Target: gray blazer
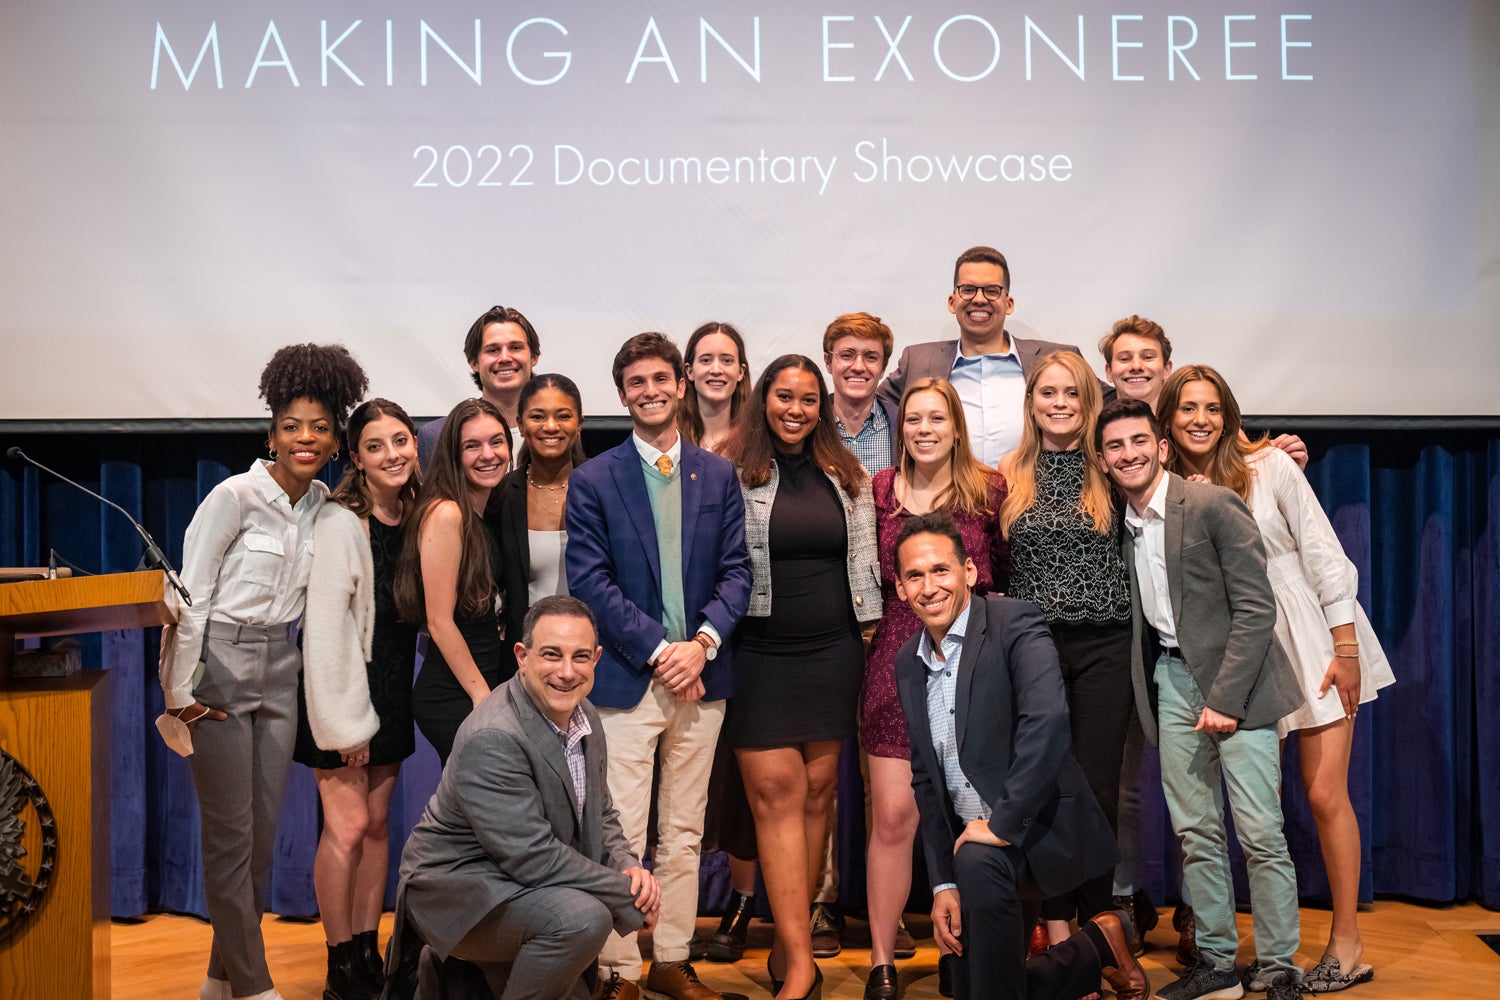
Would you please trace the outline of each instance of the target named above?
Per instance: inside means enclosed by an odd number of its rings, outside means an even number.
[[[878,620],[882,615],[882,604],[877,543],[876,515],[870,481],[866,479],[857,499],[851,499],[834,476],[828,475],[844,509],[849,557],[847,568],[852,607],[858,621],[865,623]],[[770,470],[770,478],[764,485],[756,487],[741,486],[745,509],[745,535],[752,562],[752,589],[747,617],[770,617],[772,605],[769,530],[770,517],[779,481],[779,471],[773,460]]]
[[[959,343],[957,339],[911,345],[903,350],[895,368],[889,372],[877,390],[878,397],[898,404],[907,385],[924,378],[933,377],[949,378],[958,353]],[[1025,339],[1012,336],[1010,341],[1022,368],[1023,377],[1029,377],[1039,360],[1054,351],[1067,351],[1082,355],[1077,346],[1037,339]],[[1101,389],[1106,392],[1105,401],[1113,399],[1113,388],[1100,381]]]
[[[1182,658],[1194,676],[1208,706],[1237,719],[1246,730],[1272,725],[1303,703],[1304,695],[1288,658],[1274,636],[1277,611],[1267,572],[1264,545],[1251,512],[1234,492],[1215,485],[1188,481],[1168,472],[1165,520],[1166,563],[1172,611]],[[1155,745],[1158,740],[1153,654],[1159,649],[1154,629],[1144,622],[1131,531],[1122,531],[1122,554],[1130,575],[1133,632],[1132,669],[1137,709],[1146,738]]]
[[[401,909],[443,959],[484,916],[528,887],[559,886],[578,888],[603,902],[613,914],[615,930],[624,935],[643,923],[622,870],[640,865],[624,837],[608,790],[605,739],[597,711],[586,701],[582,704],[593,732],[585,738],[586,794],[582,823],[576,818],[570,774],[557,735],[533,705],[518,675],[494,690],[461,725],[437,789],[407,841],[401,860]]]

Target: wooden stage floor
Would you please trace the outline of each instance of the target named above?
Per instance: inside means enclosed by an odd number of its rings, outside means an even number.
[[[1349,992],[1355,1000],[1500,996],[1500,957],[1478,938],[1477,933],[1500,933],[1500,914],[1471,903],[1444,909],[1384,900],[1360,915],[1367,960],[1377,969],[1374,980]],[[206,923],[190,916],[156,915],[137,921],[115,923],[112,929],[112,995],[133,1000],[186,1000],[197,995],[211,937]],[[325,968],[324,943],[319,923],[265,918],[268,959],[278,988],[287,1000],[319,1000]],[[763,964],[773,928],[758,921],[752,927],[747,955],[738,965],[697,964],[701,978],[715,989],[736,991],[757,999],[770,996]],[[862,997],[868,959],[865,925],[851,918],[845,933],[845,949],[839,957],[822,961],[826,1000],[857,1000]],[[913,917],[907,922],[920,941],[916,958],[899,964],[903,995],[911,1000],[937,999],[936,951],[930,938],[919,938],[929,928],[925,919]],[[1168,909],[1148,939],[1153,945],[1141,961],[1156,988],[1177,977]],[[1327,935],[1329,915],[1325,910],[1303,909],[1301,965],[1312,966]],[[1242,938],[1250,936],[1249,916],[1239,916]],[[718,922],[704,917],[699,926],[712,932]],[[382,921],[382,944],[390,930],[390,914]],[[1249,962],[1249,947],[1241,946],[1241,965]]]

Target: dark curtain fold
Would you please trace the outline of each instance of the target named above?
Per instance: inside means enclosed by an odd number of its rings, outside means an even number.
[[[1393,664],[1398,683],[1358,716],[1350,786],[1365,842],[1361,897],[1390,893],[1439,903],[1469,898],[1500,908],[1500,764],[1500,536],[1500,438],[1466,432],[1369,434],[1327,433],[1309,436],[1316,457],[1307,473],[1360,573],[1360,596]],[[186,763],[164,748],[151,722],[163,707],[156,674],[157,629],[83,637],[85,664],[112,670],[112,912],[124,918],[155,910],[204,913],[196,801]],[[256,435],[53,434],[13,438],[32,455],[115,500],[143,520],[174,562],[180,562],[183,532],[202,498],[219,480],[246,468],[264,445]],[[141,552],[134,531],[117,513],[34,471],[0,473],[0,565],[45,565],[50,548],[90,572],[133,570]],[[293,766],[277,841],[271,908],[282,915],[316,914],[311,872],[318,829],[317,795],[310,771]],[[1326,900],[1327,885],[1292,740],[1284,760],[1287,830],[1304,898]],[[857,762],[841,768],[839,857],[845,906],[862,908],[864,813]],[[391,811],[392,862],[387,900],[393,900],[398,851],[437,782],[437,758],[419,737],[419,751],[403,768]],[[1156,783],[1142,821],[1146,853],[1144,883],[1158,899],[1175,897],[1177,851]],[[720,861],[705,859],[705,906],[712,906],[728,890]]]

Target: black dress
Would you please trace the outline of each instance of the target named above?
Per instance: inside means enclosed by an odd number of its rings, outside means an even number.
[[[847,530],[842,506],[830,480],[806,455],[776,456],[779,480],[769,524],[772,607],[769,617],[743,618],[735,638],[736,689],[725,724],[730,745],[738,749],[790,746],[815,741],[841,741],[854,735],[864,659],[861,638],[849,596]]]
[[[436,643],[428,636],[424,643],[425,653],[423,663],[412,691],[412,709],[417,727],[438,752],[441,761],[446,764],[458,728],[472,711],[473,701],[454,676]],[[515,674],[516,666],[513,655],[506,654],[501,637],[501,623],[492,599],[489,606],[481,615],[464,618],[455,617],[455,623],[480,673],[492,690]],[[490,541],[491,564],[495,579],[499,578],[500,563],[497,544],[491,534]]]
[[[402,529],[398,526],[388,526],[373,517],[368,519],[373,567],[374,615],[371,659],[366,666],[371,701],[381,725],[369,744],[369,765],[398,764],[415,751],[411,699],[417,627],[398,620],[392,589],[397,561],[402,547]],[[299,718],[294,760],[307,766],[330,770],[344,766],[338,752],[320,750],[316,745],[307,720],[305,689],[299,674]]]

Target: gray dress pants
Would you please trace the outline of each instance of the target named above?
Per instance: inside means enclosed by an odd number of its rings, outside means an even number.
[[[272,988],[261,929],[282,796],[293,753],[297,719],[297,682],[302,654],[289,639],[290,626],[253,626],[211,621],[206,626],[203,676],[193,690],[198,702],[227,713],[225,721],[204,720],[195,726],[190,762],[199,801],[205,896],[214,938],[207,971],[210,978],[229,981],[234,997],[249,996]]]

